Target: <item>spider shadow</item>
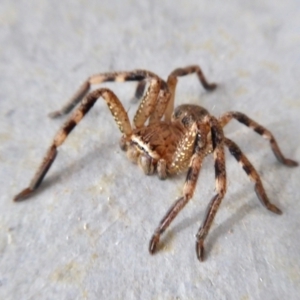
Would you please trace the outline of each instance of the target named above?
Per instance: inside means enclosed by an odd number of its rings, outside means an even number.
[[[255,195],[252,200],[243,204],[239,207],[237,209],[232,216],[228,218],[216,227],[212,224],[212,229],[209,233],[206,241],[205,242],[205,259],[210,252],[217,241],[220,237],[226,235],[235,225],[240,223],[242,219],[252,211],[260,208],[264,209],[259,202],[255,204],[251,201],[256,199]],[[181,221],[171,229],[175,234],[185,230],[195,224],[199,223],[199,220],[203,219],[205,213],[202,209],[201,212],[198,212],[192,217]],[[163,249],[164,245],[170,243],[173,238],[174,234],[166,234],[161,240],[161,245],[158,250]],[[237,195],[232,196],[232,201],[236,201],[244,196],[244,194],[241,190]]]

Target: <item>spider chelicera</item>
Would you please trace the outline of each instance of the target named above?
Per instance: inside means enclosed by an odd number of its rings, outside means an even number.
[[[24,200],[38,188],[53,162],[57,154],[57,149],[66,139],[69,134],[93,106],[99,98],[103,98],[112,114],[122,134],[120,141],[120,148],[126,152],[129,159],[140,166],[145,174],[149,175],[157,172],[159,178],[163,179],[187,170],[186,178],[182,195],[171,207],[159,224],[150,241],[149,250],[152,254],[156,251],[160,237],[178,214],[193,196],[203,159],[209,154],[213,152],[214,161],[216,193],[210,201],[204,220],[196,235],[196,255],[201,262],[204,258],[204,242],[220,204],[226,192],[226,174],[224,148],[228,148],[230,152],[240,164],[255,186],[255,191],[262,204],[273,213],[282,214],[281,210],[269,201],[257,171],[234,142],[224,136],[223,127],[230,121],[234,119],[251,128],[270,142],[271,148],[278,161],[287,166],[293,167],[299,164],[295,161],[284,157],[272,133],[242,113],[233,111],[228,112],[217,118],[209,114],[207,110],[200,106],[187,104],[181,105],[174,109],[174,100],[177,78],[189,74],[196,73],[205,90],[215,90],[216,84],[207,81],[199,66],[190,66],[174,70],[165,81],[155,74],[145,70],[136,70],[129,72],[120,72],[102,73],[89,77],[65,106],[59,111],[51,113],[49,117],[57,117],[68,113],[81,102],[74,112],[54,137],[52,144],[47,152],[41,165],[27,188],[14,197],[14,201]],[[100,88],[90,92],[91,85],[110,81],[139,81],[135,96],[142,99],[133,120],[133,126],[130,122],[127,113],[122,104],[114,93],[106,88]]]

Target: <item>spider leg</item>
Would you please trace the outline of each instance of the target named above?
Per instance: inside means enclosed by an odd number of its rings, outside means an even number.
[[[180,77],[195,73],[197,74],[198,78],[202,85],[205,89],[211,91],[213,90],[218,86],[214,83],[210,83],[207,81],[205,76],[201,69],[198,65],[193,65],[182,68],[179,68],[170,73],[168,77],[167,83],[169,90],[171,94],[170,100],[165,113],[165,119],[166,121],[170,121],[174,108],[174,103],[175,91],[178,80],[177,77]]]
[[[200,145],[199,138],[199,134],[197,137],[197,132],[200,128],[201,132],[200,134],[204,137],[208,135],[206,131],[205,133],[202,126],[198,126],[197,123],[194,123],[189,131],[187,131],[183,134],[176,147],[176,150],[173,155],[172,159],[172,163],[169,165],[168,170],[168,174],[177,174],[184,170],[185,166],[185,162],[188,158],[192,156],[194,151],[196,150],[195,145],[197,148],[199,143]],[[203,147],[207,144],[203,143],[202,147]]]
[[[183,196],[176,201],[171,207],[161,221],[159,225],[156,229],[150,241],[149,246],[149,252],[154,255],[161,236],[169,226],[170,224],[175,218],[178,214],[185,206],[193,196],[196,184],[204,156],[203,157],[200,153],[196,153],[192,156],[190,165],[188,170],[186,179],[185,184],[183,190]]]
[[[278,214],[282,214],[282,211],[269,201],[259,175],[256,170],[247,158],[242,152],[238,146],[231,140],[227,138],[225,138],[225,144],[228,148],[230,152],[241,165],[249,177],[251,181],[255,182],[255,191],[260,201],[266,208],[274,213]]]
[[[171,95],[167,88],[165,89],[161,89],[158,95],[157,103],[155,109],[151,115],[149,119],[149,124],[156,122],[161,120],[167,108],[169,102],[171,98]],[[167,85],[165,84],[167,83],[163,82],[161,83]]]
[[[182,156],[185,156],[185,151],[188,151],[188,148],[192,145],[194,147],[194,153],[191,158],[186,178],[185,184],[183,190],[183,196],[176,201],[175,202],[168,211],[156,229],[150,241],[149,246],[149,253],[154,254],[155,252],[161,236],[165,231],[178,214],[185,206],[193,196],[195,188],[200,171],[203,160],[207,152],[202,151],[206,146],[204,144],[204,148],[200,148],[198,141],[200,134],[198,135],[191,134],[190,137],[194,139],[193,143],[191,144],[191,141],[187,142],[189,145],[184,149],[182,146],[181,151]],[[198,127],[195,122],[191,131],[192,133]],[[173,167],[175,170],[176,168],[174,165]],[[185,136],[184,139],[188,137],[188,136]]]
[[[43,179],[54,161],[57,154],[57,148],[63,144],[69,134],[74,128],[82,119],[93,106],[99,97],[103,97],[107,104],[120,130],[126,138],[130,138],[132,131],[129,119],[127,114],[123,106],[115,94],[108,89],[102,88],[97,90],[96,90],[87,95],[87,97],[83,99],[80,105],[74,112],[67,121],[56,134],[51,145],[44,158],[42,163],[34,176],[28,187],[15,196],[13,200],[15,201],[19,201],[24,199],[34,192],[41,184]]]
[[[67,114],[75,108],[76,106],[84,97],[89,91],[92,85],[99,84],[105,82],[115,82],[138,81],[145,81],[154,79],[157,80],[161,80],[157,75],[149,71],[145,70],[135,70],[127,72],[113,72],[96,74],[89,77],[79,88],[76,92],[69,100],[60,110],[49,113],[49,117],[54,118]]]
[[[234,118],[235,119],[241,123],[251,128],[257,133],[264,137],[265,139],[269,140],[271,148],[274,154],[278,161],[287,166],[291,167],[298,166],[298,162],[295,161],[284,157],[272,133],[268,130],[251,119],[244,114],[239,112],[227,112],[219,118],[219,122],[220,122],[222,127],[223,127],[230,121]]]
[[[168,90],[168,87],[166,83],[167,82],[161,81],[161,85],[162,85],[157,98],[157,102],[155,108],[151,114],[149,120],[149,124],[156,122],[162,119],[163,116],[167,108],[168,102],[169,104],[171,94]],[[145,80],[139,82],[135,93],[134,100],[139,100],[142,96],[144,93],[145,88],[147,83]]]
[[[145,175],[152,175],[154,172],[155,171],[153,163],[153,159],[151,157],[144,153],[139,156],[138,161],[139,166],[141,167]]]
[[[213,90],[218,86],[214,83],[209,83],[201,69],[198,65],[194,65],[176,69],[168,76],[167,84],[169,92],[167,95],[161,94],[161,100],[158,100],[157,108],[154,114],[150,118],[150,123],[153,121],[160,120],[165,113],[165,121],[169,122],[174,109],[174,103],[175,91],[178,79],[176,77],[180,77],[195,73],[197,74],[198,78],[202,85],[206,90]],[[134,98],[138,100],[141,98],[144,93],[145,88],[147,83],[145,80],[141,80],[138,84],[136,89]],[[163,92],[166,93],[166,91],[164,88]]]
[[[172,71],[169,76],[168,78],[168,82],[171,78],[177,79],[177,77],[185,76],[191,74],[196,73],[200,82],[201,82],[202,86],[207,90],[213,90],[218,86],[214,83],[209,83],[206,78],[199,65],[192,65],[182,68],[178,68]]]
[[[215,173],[215,180],[216,190],[217,194],[213,197],[208,206],[204,220],[196,235],[196,250],[197,258],[202,262],[204,258],[204,241],[208,233],[213,221],[217,211],[226,192],[226,169],[225,165],[224,144],[224,136],[222,128],[219,125],[217,120],[212,116],[210,121],[211,129],[211,134],[213,149]]]
[[[142,127],[151,114],[153,113],[157,104],[158,100],[159,93],[161,88],[161,80],[157,78],[153,78],[150,82],[149,86],[142,100],[134,117],[134,124],[136,128]]]
[[[145,95],[144,96],[140,104],[137,112],[134,118],[134,123],[137,128],[143,126],[147,119],[149,118],[149,124],[159,121],[162,118],[168,104],[170,97],[170,93],[169,93],[167,84],[162,80],[158,81],[152,80]],[[147,80],[141,80],[138,84],[133,101],[134,100],[139,100],[143,95],[147,84]]]

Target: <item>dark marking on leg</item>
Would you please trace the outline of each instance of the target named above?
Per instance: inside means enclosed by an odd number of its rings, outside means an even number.
[[[124,76],[124,81],[139,81],[144,79],[146,77],[140,74],[126,74],[128,75]]]
[[[135,97],[131,100],[134,102],[135,102],[139,101],[142,97],[145,91],[146,85],[147,85],[147,81],[146,80],[143,80],[139,81],[137,86],[136,89],[134,96]]]
[[[251,167],[250,169],[248,165],[243,165],[243,168],[247,175],[250,175],[251,173]],[[241,157],[240,160],[241,162]]]
[[[253,128],[255,132],[263,136],[265,132],[265,129],[262,127],[260,126],[255,127]]]
[[[63,127],[63,129],[66,135],[67,135],[73,130],[76,125],[76,122],[73,120],[69,120]]]
[[[222,173],[224,169],[224,162],[220,160],[218,158],[216,159],[215,160],[214,165],[216,176],[218,173],[218,175]]]

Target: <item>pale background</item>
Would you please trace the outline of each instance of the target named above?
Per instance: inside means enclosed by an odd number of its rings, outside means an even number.
[[[217,116],[228,110],[241,110],[273,131],[285,155],[300,161],[299,131],[300,99],[300,2],[291,0],[175,1],[116,1],[55,1],[36,0],[22,1],[0,0],[0,170],[1,190],[0,198],[0,299],[278,299],[299,299],[300,289],[300,219],[299,182],[300,168],[290,169],[278,163],[271,152],[268,142],[235,121],[226,128],[227,135],[239,144],[260,173],[270,199],[284,211],[282,216],[274,215],[261,206],[247,177],[235,160],[227,152],[228,190],[206,242],[206,262],[198,263],[195,253],[195,235],[203,219],[206,207],[214,192],[214,174],[212,157],[205,160],[194,198],[174,222],[164,237],[161,251],[154,256],[148,255],[148,242],[155,228],[173,201],[181,195],[185,175],[162,182],[156,176],[147,177],[134,165],[129,162],[118,146],[119,133],[108,110],[101,100],[74,131],[60,150],[57,158],[38,193],[25,203],[12,203],[13,196],[28,184],[52,139],[64,119],[50,120],[46,113],[59,108],[87,76],[99,72],[147,68],[165,78],[174,68],[199,63],[209,79],[220,84],[214,93],[206,93],[193,75],[179,81],[176,103],[199,103]],[[130,102],[136,84],[105,84],[115,91],[132,115],[136,107]]]

